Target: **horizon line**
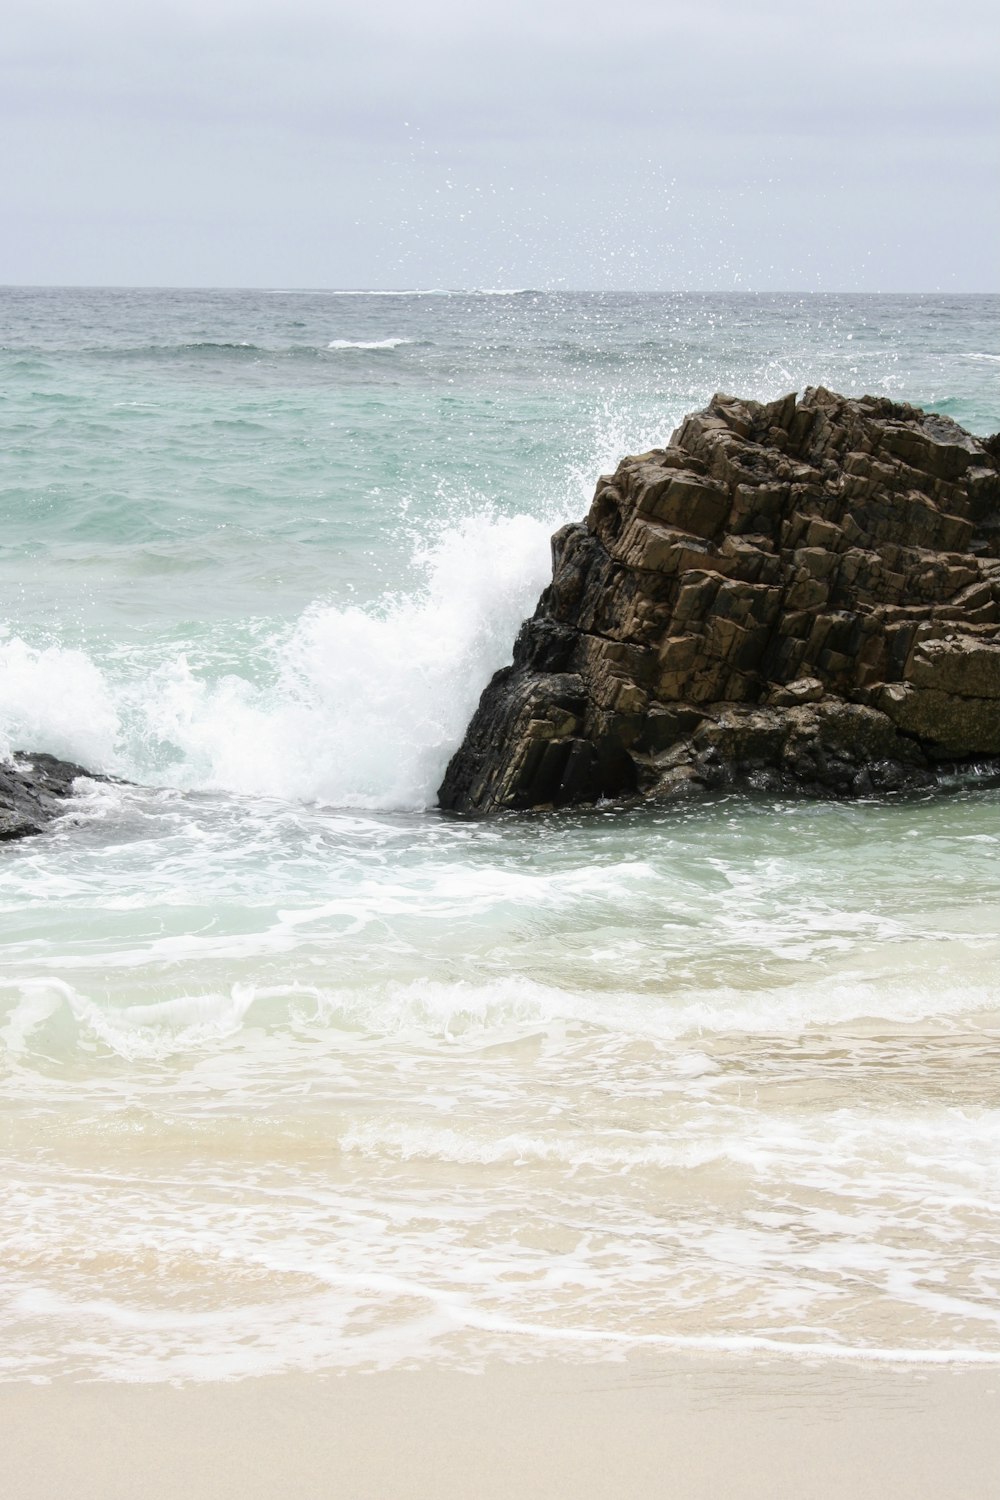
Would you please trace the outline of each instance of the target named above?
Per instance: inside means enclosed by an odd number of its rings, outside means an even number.
[[[655,288],[540,286],[530,287],[370,287],[194,283],[30,282],[0,282],[0,291],[12,290],[262,292],[274,295],[297,295],[302,294],[376,296],[380,295],[411,296],[501,296],[512,297],[536,295],[703,296],[797,296],[919,297],[923,296],[1000,297],[1000,290],[926,288],[914,290],[891,290],[788,288],[757,289],[728,287],[663,289]]]

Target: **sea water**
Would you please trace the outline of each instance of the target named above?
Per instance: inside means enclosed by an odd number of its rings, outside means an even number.
[[[1000,427],[997,297],[651,296],[515,291],[382,293],[0,290],[0,747],[53,751],[132,784],[89,783],[53,833],[0,848],[0,1375],[158,1380],[624,1352],[637,1347],[799,1352],[837,1358],[1000,1361],[1000,793],[957,786],[937,795],[851,804],[720,799],[686,810],[598,808],[564,814],[461,821],[434,811],[435,789],[478,698],[547,580],[552,529],[585,513],[597,474],[657,443],[717,389],[766,400],[811,383],[914,401],[986,434]]]

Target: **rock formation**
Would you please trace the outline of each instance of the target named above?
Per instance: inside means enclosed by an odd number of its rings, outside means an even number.
[[[46,754],[34,754],[29,756],[17,756],[9,763],[0,762],[0,841],[20,838],[39,833],[54,819],[67,811],[66,803],[78,778],[106,780],[74,764],[62,761]]]
[[[490,681],[438,794],[441,808],[472,812],[571,804],[634,795],[668,799],[734,787],[850,797],[930,783],[943,764],[1000,757],[1000,438],[978,440],[949,419],[881,398],[848,399],[818,387],[765,405],[721,395],[682,423],[667,447],[623,460],[614,475],[600,478],[587,521],[562,528],[553,539],[553,578],[515,643],[513,663]]]

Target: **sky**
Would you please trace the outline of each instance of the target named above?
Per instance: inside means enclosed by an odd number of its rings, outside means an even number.
[[[487,5],[475,0],[350,0],[5,0],[0,46],[0,284],[311,287],[518,287],[650,290],[1000,291],[1000,9],[995,0],[843,0],[825,7],[806,0],[511,0]]]

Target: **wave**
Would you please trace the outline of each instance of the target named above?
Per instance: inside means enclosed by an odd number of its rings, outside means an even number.
[[[416,556],[425,583],[412,594],[389,596],[379,609],[314,603],[290,630],[272,639],[246,673],[212,676],[193,667],[186,652],[168,648],[151,671],[144,659],[99,661],[78,650],[37,646],[0,632],[0,756],[18,749],[43,750],[141,782],[369,809],[419,809],[431,805],[447,763],[492,672],[507,661],[518,624],[532,608],[548,577],[551,524],[523,515],[510,518],[477,516],[454,525]]]
[[[145,359],[174,360],[187,360],[201,356],[225,359],[253,361],[289,351],[266,347],[249,340],[228,341],[216,340],[197,340],[172,343],[154,342],[130,345],[101,344],[92,346],[84,351],[88,356],[108,361]]]
[[[521,977],[479,982],[372,979],[363,986],[337,988],[309,982],[262,984],[249,977],[217,990],[185,989],[181,980],[156,983],[148,1000],[118,1006],[54,975],[0,979],[0,1054],[25,1058],[92,1052],[95,1045],[125,1060],[157,1060],[210,1050],[245,1033],[251,1050],[261,1029],[288,1036],[306,1030],[313,1053],[324,1033],[333,1047],[348,1033],[472,1053],[528,1037],[552,1037],[554,1057],[566,1035],[639,1040],[682,1050],[663,1062],[663,1086],[696,1087],[718,1075],[719,1066],[703,1049],[710,1039],[791,1038],[877,1023],[899,1027],[944,1024],[953,1036],[968,1025],[972,1038],[996,1022],[997,1007],[988,972],[993,955],[986,955],[980,973],[919,987],[906,972],[895,985],[882,979],[854,981],[834,975],[777,986],[754,997],[723,983],[688,993],[662,995],[561,987]],[[129,974],[153,962],[188,963],[192,974],[209,961],[292,953],[295,937],[280,925],[242,945],[196,938],[186,942],[174,939],[94,959],[62,959],[59,972],[97,968]],[[968,1131],[985,1130],[995,1145],[1000,1116],[971,1122]],[[350,1141],[352,1149],[366,1148],[360,1135]],[[417,1149],[399,1139],[396,1151]]]
[[[291,295],[335,297],[366,297],[370,298],[393,297],[447,297],[461,294],[445,288],[429,288],[423,289],[295,289],[272,291],[271,295]]]
[[[82,651],[57,647],[33,648],[18,637],[6,636],[0,626],[0,759],[9,759],[14,749],[43,750],[94,768],[110,768],[115,761],[114,742],[121,725],[110,685],[99,666]]]
[[[329,351],[356,350],[390,350],[416,341],[403,337],[391,337],[381,340],[356,340],[337,339],[325,345],[302,344],[280,345],[263,345],[250,341],[223,342],[217,341],[201,341],[171,344],[152,343],[132,346],[97,346],[88,351],[92,356],[111,361],[120,360],[193,360],[201,358],[255,363],[265,360],[322,359]]]
[[[123,349],[108,349],[102,348],[96,352],[115,354],[163,354],[186,355],[203,353],[229,355],[250,356],[273,352],[248,340],[227,341],[205,340],[198,340],[172,344],[151,344]]]
[[[628,1326],[620,1310],[602,1313],[579,1295],[566,1309],[557,1302],[538,1306],[522,1261],[498,1249],[487,1262],[467,1249],[460,1267],[452,1237],[433,1221],[422,1227],[424,1238],[397,1239],[382,1223],[376,1240],[371,1239],[372,1208],[349,1199],[350,1226],[362,1240],[354,1256],[314,1243],[311,1221],[296,1222],[286,1205],[267,1200],[266,1224],[279,1226],[275,1240],[262,1239],[247,1223],[203,1210],[193,1193],[183,1220],[174,1201],[154,1215],[145,1260],[176,1267],[178,1248],[193,1245],[192,1219],[201,1226],[197,1263],[224,1277],[231,1296],[206,1307],[203,1292],[194,1306],[176,1292],[189,1289],[179,1280],[170,1299],[163,1287],[135,1280],[136,1253],[115,1212],[121,1205],[105,1197],[101,1205],[110,1216],[98,1264],[120,1256],[122,1282],[113,1295],[95,1296],[77,1282],[39,1284],[37,1276],[12,1275],[3,1308],[5,1319],[36,1333],[28,1347],[11,1339],[5,1374],[47,1385],[70,1370],[89,1379],[144,1384],[196,1384],[299,1371],[408,1368],[427,1362],[473,1372],[501,1350],[518,1362],[542,1356],[589,1360],[643,1350],[773,1357],[779,1359],[907,1367],[1000,1366],[1000,1350],[970,1343],[882,1344],[792,1325],[786,1333],[774,1319],[766,1332],[679,1332]],[[612,1266],[607,1257],[599,1275],[609,1295],[619,1288],[625,1305],[636,1290],[627,1273],[643,1271],[619,1252]],[[586,1252],[564,1257],[562,1282],[587,1286],[597,1273]],[[263,1276],[292,1277],[292,1289],[265,1298],[260,1283]],[[58,1199],[51,1211],[61,1229],[69,1229],[64,1203]],[[234,1221],[241,1223],[239,1255],[228,1245]],[[373,1320],[372,1305],[388,1308],[388,1316]],[[56,1257],[54,1234],[43,1264]],[[327,1211],[343,1214],[342,1198]],[[659,1303],[665,1290],[654,1283]]]
[[[287,296],[364,297],[368,298],[397,297],[409,298],[420,297],[464,297],[487,296],[512,297],[540,294],[534,288],[448,288],[374,289],[269,289],[265,295]]]
[[[331,350],[386,351],[393,350],[402,346],[412,344],[413,340],[403,337],[390,337],[382,340],[356,341],[344,339],[337,339],[330,342],[326,347]]]

